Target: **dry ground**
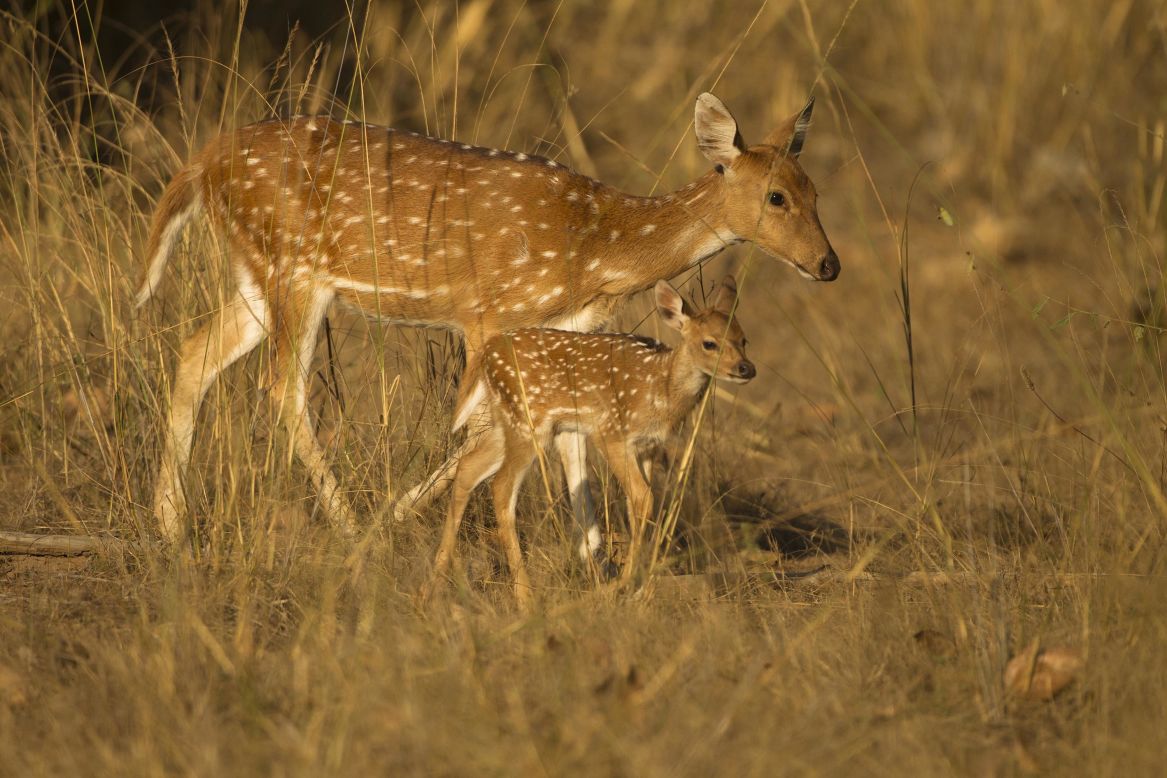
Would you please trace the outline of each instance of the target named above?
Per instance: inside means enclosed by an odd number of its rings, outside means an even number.
[[[1165,752],[1167,420],[1162,349],[1167,113],[1167,16],[1154,1],[929,3],[922,0],[714,3],[473,0],[459,4],[373,2],[329,30],[295,31],[285,48],[281,22],[204,7],[159,27],[84,7],[2,15],[0,59],[0,530],[103,534],[127,541],[125,552],[74,558],[0,556],[0,774],[972,774],[1161,774]],[[440,512],[400,526],[379,520],[388,495],[411,484],[445,453],[458,343],[442,333],[371,326],[337,310],[318,354],[312,408],[369,531],[354,549],[325,528],[255,385],[262,349],[217,384],[199,425],[191,488],[200,531],[191,555],[157,551],[147,508],[174,350],[227,287],[214,236],[194,228],[172,264],[161,298],[138,316],[129,308],[149,211],[168,175],[217,129],[292,110],[350,112],[377,122],[553,156],[637,194],[677,187],[705,170],[688,127],[696,93],[718,92],[754,139],[814,93],[819,102],[803,162],[821,189],[820,213],[844,264],[838,283],[813,286],[744,246],[714,260],[688,289],[735,269],[758,379],[714,400],[692,432],[697,454],[676,511],[679,525],[647,587],[636,596],[598,591],[572,566],[566,506],[532,481],[519,513],[542,601],[531,617],[516,612],[494,545],[487,501],[475,502],[455,578],[441,601],[421,607]],[[1007,660],[1033,641],[1081,650],[1086,667],[1049,703],[1010,697],[1001,679]],[[632,301],[621,323],[658,335],[645,300]],[[105,46],[92,28],[118,29],[128,45]]]

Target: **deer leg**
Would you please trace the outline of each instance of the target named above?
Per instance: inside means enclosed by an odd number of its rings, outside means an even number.
[[[628,504],[628,515],[630,539],[627,559],[622,574],[623,580],[629,580],[636,571],[648,521],[652,515],[653,501],[651,490],[643,475],[635,452],[624,441],[613,441],[604,446],[605,453],[609,466],[625,493]]]
[[[516,597],[521,608],[528,611],[531,606],[533,593],[523,558],[518,534],[515,510],[520,487],[523,479],[533,460],[529,455],[530,440],[507,433],[505,444],[507,455],[492,483],[493,499],[501,544],[506,554],[509,568],[514,581]],[[515,456],[519,452],[525,452],[520,456]]]
[[[351,509],[340,493],[338,482],[316,437],[307,402],[307,384],[310,364],[315,348],[319,328],[333,296],[330,289],[302,290],[285,301],[283,313],[287,317],[275,333],[278,377],[276,385],[284,388],[274,396],[278,417],[288,431],[293,453],[305,466],[328,518],[344,535],[351,535],[356,531]]]
[[[561,433],[555,437],[554,442],[564,468],[569,497],[576,526],[581,538],[577,549],[580,559],[586,565],[594,565],[594,571],[601,579],[608,580],[614,577],[616,571],[606,554],[597,518],[596,506],[589,485],[586,458],[586,436],[579,433]]]
[[[168,542],[176,542],[182,533],[182,520],[186,507],[186,496],[183,482],[189,460],[195,419],[206,392],[221,372],[260,343],[266,333],[267,305],[262,295],[257,292],[245,294],[242,290],[216,314],[212,320],[183,344],[173,386],[163,452],[154,497],[154,514],[163,538]]]
[[[438,580],[447,570],[454,553],[458,531],[470,495],[479,484],[497,472],[502,465],[505,457],[504,438],[495,428],[489,427],[468,441],[469,447],[465,455],[458,463],[452,485],[451,498],[441,541],[435,560],[432,575],[424,599],[429,599],[437,585]]]

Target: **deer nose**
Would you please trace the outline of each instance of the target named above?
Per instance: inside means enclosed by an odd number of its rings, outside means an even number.
[[[736,370],[737,376],[745,380],[749,380],[756,376],[756,369],[754,365],[747,360],[743,360],[737,364]]]
[[[838,277],[840,270],[840,263],[837,255],[832,247],[822,260],[819,269],[819,280],[828,282],[834,280]]]

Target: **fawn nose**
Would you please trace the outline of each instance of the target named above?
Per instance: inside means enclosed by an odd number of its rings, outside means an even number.
[[[747,360],[741,360],[736,367],[736,372],[737,376],[745,380],[749,380],[756,376],[756,369],[754,365]]]
[[[832,248],[822,260],[819,267],[819,280],[828,282],[834,280],[838,277],[840,270],[840,263],[837,254]]]

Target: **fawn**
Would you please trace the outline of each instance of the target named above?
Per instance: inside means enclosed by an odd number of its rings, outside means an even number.
[[[229,237],[237,292],[180,348],[153,502],[154,513],[164,539],[175,542],[183,532],[187,498],[184,482],[199,405],[218,374],[270,336],[273,398],[297,458],[305,465],[328,517],[343,528],[352,528],[352,513],[314,433],[305,387],[320,325],[334,301],[381,320],[450,328],[462,333],[470,360],[494,334],[530,326],[586,331],[604,328],[623,299],[699,264],[732,244],[748,240],[813,280],[833,281],[840,265],[818,218],[815,187],[798,162],[809,124],[813,101],[756,145],[746,146],[731,113],[719,99],[705,92],[696,99],[694,129],[699,148],[711,164],[711,171],[673,193],[650,197],[630,196],[548,159],[421,136],[410,132],[313,116],[266,121],[223,134],[210,142],[166,187],[153,218],[148,245],[149,267],[135,302],[141,306],[155,293],[184,224],[201,212]],[[580,436],[565,432],[557,441],[584,541],[581,557],[597,551],[585,540],[596,535]],[[448,486],[461,449],[394,505],[397,518],[423,506]]]
[[[524,329],[491,338],[470,368],[455,412],[454,431],[466,424],[480,405],[487,404],[493,424],[473,439],[457,467],[446,521],[434,568],[434,583],[448,568],[469,495],[477,485],[493,475],[492,494],[500,535],[521,606],[530,605],[531,590],[516,531],[515,505],[522,479],[537,455],[556,435],[569,431],[587,436],[605,456],[628,499],[631,542],[623,576],[632,575],[646,522],[652,512],[652,491],[641,469],[642,457],[667,439],[693,409],[713,378],[739,383],[751,381],[757,370],[745,356],[746,339],[733,314],[738,288],[730,275],[719,284],[710,306],[696,314],[670,284],[660,280],[655,287],[657,309],[664,322],[681,333],[683,345],[672,350],[647,339],[625,334],[587,334],[546,329]]]

